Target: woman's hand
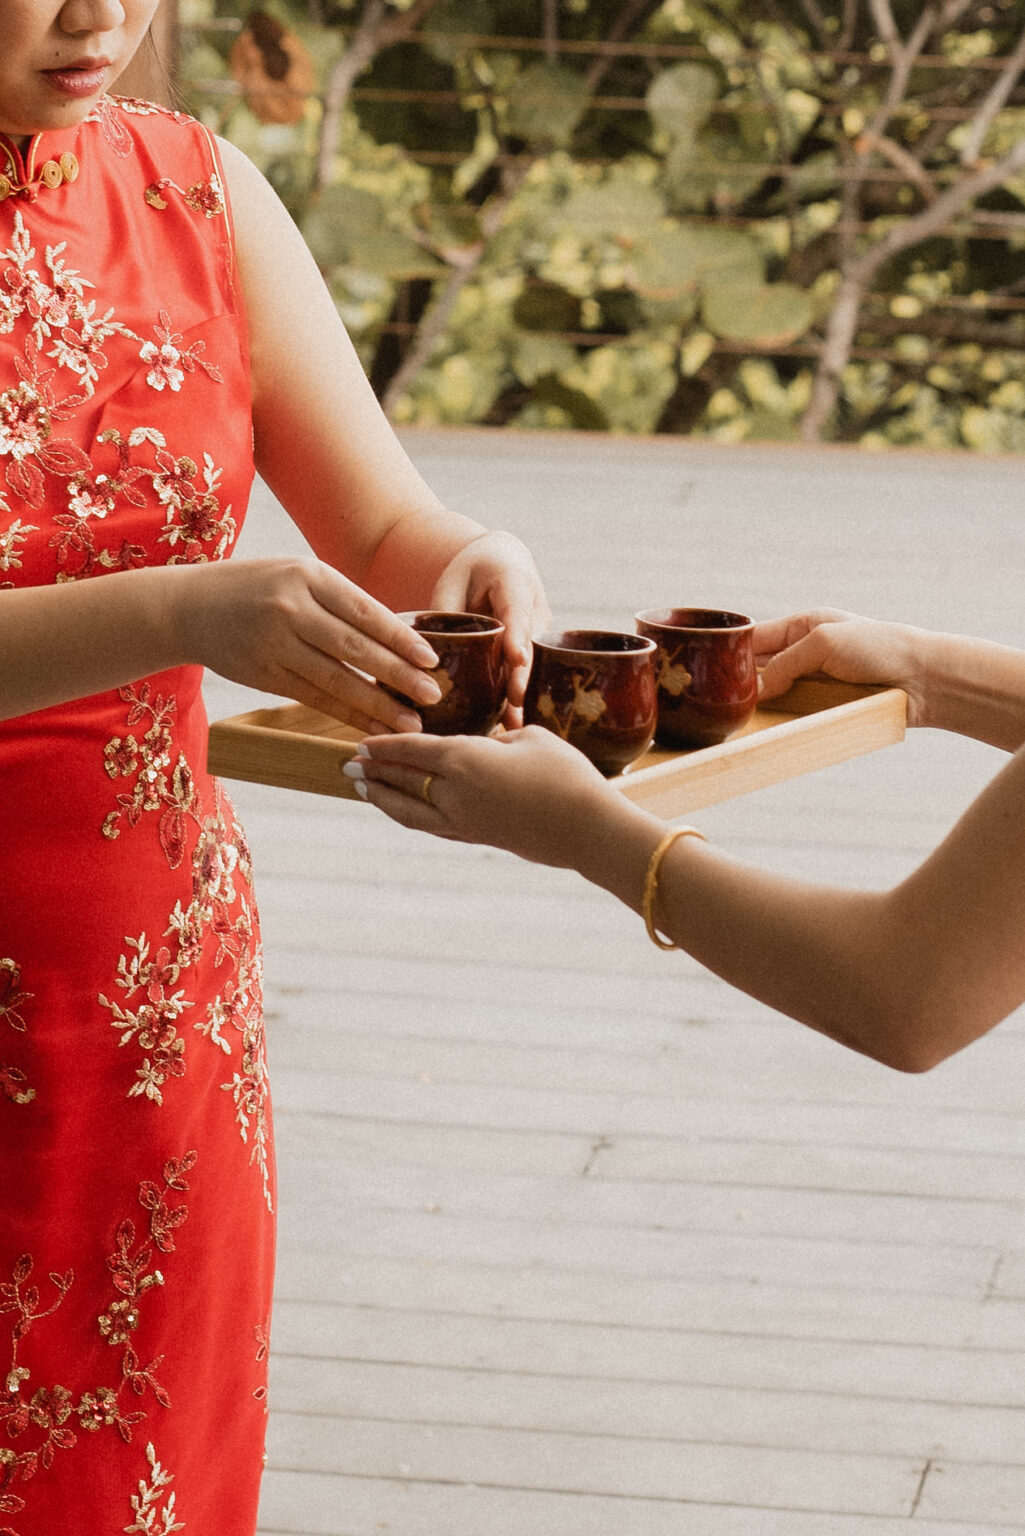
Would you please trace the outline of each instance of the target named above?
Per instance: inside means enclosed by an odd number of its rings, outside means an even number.
[[[548,626],[550,613],[540,577],[528,549],[512,534],[491,531],[471,540],[449,561],[436,584],[429,603],[438,610],[463,611],[490,614],[505,625],[505,653],[509,671],[507,725],[517,726],[523,717],[521,708],[531,665],[531,637]]]
[[[924,724],[926,670],[921,652],[927,633],[909,626],[858,617],[840,610],[824,608],[756,624],[753,637],[756,661],[761,669],[761,698],[767,701],[785,692],[797,678],[817,673],[855,684],[887,684],[904,689],[908,696],[908,726]]]
[[[438,662],[428,643],[384,606],[331,567],[317,560],[271,559],[179,567],[170,572],[171,620],[184,634],[188,656],[233,681],[295,699],[364,730],[419,731],[420,717],[376,686],[375,679],[424,704],[436,703],[442,694],[427,670]]]
[[[494,737],[395,736],[368,738],[346,770],[361,796],[406,827],[465,842],[482,843],[510,851],[527,860],[559,867],[577,867],[599,816],[621,799],[583,755],[542,727],[531,726]]]

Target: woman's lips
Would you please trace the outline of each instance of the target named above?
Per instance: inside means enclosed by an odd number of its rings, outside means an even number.
[[[41,73],[51,87],[63,95],[74,98],[86,97],[95,94],[103,89],[109,65],[105,62],[99,63],[89,63],[85,65],[68,66],[58,69],[43,70]]]

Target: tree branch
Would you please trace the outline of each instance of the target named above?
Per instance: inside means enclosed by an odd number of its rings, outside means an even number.
[[[1025,28],[1016,47],[1008,57],[1004,66],[990,90],[973,122],[969,137],[960,155],[961,164],[966,167],[975,165],[979,158],[983,142],[997,114],[1007,102],[1025,67]]]
[[[341,56],[331,68],[325,87],[323,112],[315,174],[315,189],[319,190],[331,181],[340,134],[341,119],[355,80],[372,61],[381,46],[381,35],[387,11],[386,0],[369,0],[355,33]]]
[[[457,265],[450,264],[450,271],[433,297],[417,329],[415,338],[383,392],[381,402],[386,414],[390,416],[418,373],[428,362],[449,321],[460,293],[478,271],[516,193],[540,155],[536,154],[503,172],[501,190],[486,203],[479,216],[482,238],[470,251],[462,253]],[[639,24],[658,9],[663,0],[627,0],[607,32],[605,41],[620,42]],[[592,95],[614,61],[614,55],[605,55],[595,60],[585,78]]]
[[[545,61],[550,64],[558,63],[558,44],[559,38],[558,15],[558,0],[543,0],[542,7],[542,20]]]
[[[850,51],[856,32],[859,12],[859,0],[843,0],[841,30],[836,42],[837,50],[842,53]]]
[[[927,202],[932,203],[938,194],[935,183],[919,159],[887,136],[881,136],[865,146],[866,152],[874,148],[897,169],[903,171],[909,181],[918,187]]]
[[[906,43],[902,40],[895,21],[889,0],[869,0],[872,16],[881,39],[889,51],[891,66],[891,74],[884,97],[865,133],[866,140],[881,139],[892,114],[904,99],[910,74],[915,62],[933,31],[938,19],[938,11],[934,0],[924,6],[916,24]]]
[[[842,374],[849,357],[867,287],[888,259],[942,231],[965,207],[1025,167],[1025,137],[998,162],[982,167],[939,195],[926,209],[890,229],[887,234],[846,265],[826,328],[809,405],[801,422],[801,436],[806,441],[818,441],[838,398]]]
[[[414,377],[429,360],[437,343],[444,333],[460,293],[477,272],[487,253],[489,243],[500,228],[510,204],[537,156],[529,161],[517,165],[503,173],[502,191],[491,198],[479,215],[481,238],[472,248],[461,253],[457,263],[452,263],[439,291],[433,297],[418,327],[413,341],[382,394],[381,405],[386,415],[391,417],[401,396],[407,391]]]
[[[890,257],[937,234],[971,203],[999,186],[1025,168],[1025,136],[1009,152],[998,161],[982,166],[939,194],[929,207],[892,228],[883,239],[867,249],[852,268],[858,276],[869,280]]]
[[[386,0],[369,0],[348,46],[329,72],[324,94],[324,103],[314,182],[315,191],[331,182],[340,134],[342,117],[355,81],[383,49],[401,41],[415,30],[440,0],[420,0],[404,13],[389,15]]]
[[[643,22],[660,8],[662,0],[628,0],[608,30],[606,41],[611,42],[622,42],[631,30]],[[614,55],[607,54],[597,58],[591,66],[585,77],[589,90],[593,94],[615,60]]]
[[[817,37],[820,47],[825,49],[831,46],[832,40],[829,30],[826,25],[825,18],[817,0],[800,0],[801,8]]]

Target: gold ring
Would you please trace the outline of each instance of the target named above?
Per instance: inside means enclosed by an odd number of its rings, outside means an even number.
[[[437,775],[433,773],[426,773],[423,780],[420,791],[420,797],[428,804],[434,806],[434,802],[431,795],[431,786]]]

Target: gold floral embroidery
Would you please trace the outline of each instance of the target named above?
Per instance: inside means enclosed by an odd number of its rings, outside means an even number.
[[[41,270],[21,210],[16,211],[10,246],[0,253],[0,336],[25,326],[23,353],[15,361],[19,381],[0,393],[0,458],[8,491],[32,509],[45,505],[47,473],[68,481],[68,511],[55,517],[58,531],[50,542],[62,567],[58,580],[146,564],[145,550],[125,542],[120,549],[98,548],[91,521],[104,518],[122,502],[144,508],[147,487],[165,509],[164,539],[182,544],[175,561],[221,558],[237,532],[230,508],[222,509],[216,495],[220,473],[207,453],[201,485],[192,483],[198,472],[195,462],[169,454],[164,435],[148,427],[133,428],[126,441],[113,429],[101,433],[97,443],[114,445],[118,466],[99,471],[80,446],[58,435],[59,425],[94,397],[100,374],[108,367],[111,342],[129,343],[147,368],[146,381],[153,390],[179,392],[188,374],[202,373],[214,383],[224,382],[220,368],[205,358],[202,339],[187,345],[164,310],[152,330],[156,340],[147,340],[116,319],[112,308],[99,313],[88,279],[68,267],[63,245],[46,248]],[[10,561],[17,533],[27,526],[19,522],[0,545],[0,560]],[[145,447],[147,462],[133,461],[133,451]],[[0,511],[11,512],[10,504],[0,497]]]
[[[99,1003],[113,1014],[112,1025],[121,1031],[120,1044],[124,1046],[134,1039],[146,1054],[136,1074],[138,1079],[128,1090],[128,1097],[145,1096],[159,1105],[163,1102],[161,1090],[168,1078],[185,1076],[185,1042],[178,1033],[177,1024],[183,1012],[194,1005],[185,999],[182,990],[170,994],[168,987],[178,980],[182,967],[179,961],[172,961],[170,951],[162,947],[153,958],[144,933],[138,939],[126,938],[131,955],[122,954],[119,959],[117,985],[125,990],[126,1002],[142,992],[142,1000],[134,1011],[99,995]]]
[[[22,1105],[32,1102],[36,1096],[36,1090],[26,1086],[27,1080],[24,1072],[17,1068],[9,1065],[2,1065],[0,1069],[0,1089],[7,1098],[17,1104]]]
[[[593,671],[585,676],[574,671],[572,678],[573,695],[566,705],[560,707],[555,702],[549,689],[542,692],[538,700],[538,710],[543,718],[552,722],[552,727],[563,740],[568,737],[575,721],[582,720],[594,723],[606,710],[606,702],[600,690],[591,688],[596,675]]]
[[[98,995],[124,1047],[133,1042],[144,1054],[127,1094],[161,1105],[168,1081],[185,1076],[187,1067],[186,1022],[226,1056],[234,1058],[234,1038],[238,1035],[241,1049],[237,1067],[221,1088],[232,1096],[240,1139],[250,1147],[250,1163],[259,1167],[266,1204],[272,1209],[268,1078],[262,1000],[262,956],[252,909],[243,886],[252,888],[251,860],[243,832],[236,821],[227,822],[219,785],[213,814],[204,817],[183,757],[169,780],[171,711],[160,697],[151,706],[146,695],[135,698],[154,723],[141,740],[131,735],[108,742],[105,765],[111,777],[140,775],[134,796],[118,796],[123,808],[107,818],[106,835],[118,836],[120,816],[135,826],[146,810],[163,808],[160,836],[169,864],[176,869],[184,859],[189,822],[199,831],[191,856],[192,898],[186,905],[178,899],[162,937],[166,942],[154,948],[145,933],[128,937],[118,961],[116,984],[123,996],[118,1000]],[[233,975],[196,1018],[197,1006],[188,996],[185,975],[201,958],[208,937],[216,942],[213,965],[230,964]]]
[[[0,532],[0,572],[21,568],[20,546],[27,538],[29,534],[40,531],[37,526],[24,523],[19,517],[5,530]],[[9,508],[0,496],[0,511],[9,512]],[[11,587],[14,583],[0,583],[0,587]]]
[[[52,1463],[57,1448],[68,1449],[76,1443],[76,1435],[66,1424],[72,1413],[72,1396],[66,1387],[38,1388],[28,1397],[26,1385],[32,1373],[18,1361],[20,1345],[34,1325],[51,1315],[59,1308],[74,1280],[73,1271],[49,1276],[56,1296],[44,1310],[38,1285],[29,1285],[34,1263],[29,1255],[22,1255],[15,1265],[10,1282],[0,1283],[0,1314],[16,1313],[16,1320],[12,1326],[10,1363],[0,1398],[0,1421],[4,1421],[9,1439],[16,1439],[26,1432],[39,1431],[32,1447],[16,1455],[8,1449],[3,1459],[4,1477],[0,1482],[0,1490],[6,1494],[6,1502],[0,1505],[3,1512],[15,1512],[24,1506],[24,1500],[6,1493],[6,1487],[17,1479],[26,1480],[34,1476],[40,1465],[47,1469]]]
[[[152,695],[150,683],[142,683],[137,690],[132,685],[120,689],[120,696],[130,707],[125,724],[130,728],[148,719],[149,725],[139,739],[132,733],[110,739],[104,749],[104,768],[111,779],[135,779],[131,793],[117,794],[117,809],[107,814],[102,827],[104,836],[114,841],[120,834],[123,822],[135,828],[146,812],[161,812],[158,835],[170,868],[175,869],[182,863],[187,817],[197,822],[195,785],[189,765],[181,752],[171,773],[172,723],[178,709],[175,696]]]
[[[134,151],[134,142],[121,120],[121,115],[134,116],[160,116],[169,117],[179,122],[191,121],[186,115],[147,100],[125,96],[115,95],[102,97],[83,122],[98,123],[101,127],[108,147],[121,158],[128,158]]]
[[[260,1170],[264,1198],[269,1210],[274,1211],[270,1180],[270,1124],[268,1110],[269,1091],[264,1018],[260,991],[252,982],[260,975],[261,957],[258,951],[254,958],[250,974],[243,977],[241,967],[239,984],[233,988],[234,1026],[242,1035],[241,1073],[236,1070],[230,1081],[221,1085],[223,1091],[230,1093],[236,1110],[235,1118],[242,1141],[250,1146],[250,1163]]]
[[[139,1202],[149,1214],[147,1238],[137,1241],[135,1224],[129,1216],[117,1228],[115,1252],[107,1259],[117,1296],[97,1324],[111,1346],[122,1347],[119,1382],[83,1391],[76,1405],[73,1391],[65,1385],[41,1386],[30,1392],[31,1370],[19,1361],[23,1342],[34,1327],[62,1306],[74,1283],[74,1271],[48,1274],[54,1295],[44,1308],[39,1285],[32,1283],[33,1258],[23,1254],[13,1268],[11,1281],[0,1283],[0,1315],[12,1314],[10,1363],[0,1393],[0,1420],[10,1441],[28,1440],[25,1450],[0,1447],[0,1513],[13,1514],[24,1508],[27,1500],[11,1491],[15,1482],[25,1482],[52,1466],[56,1451],[73,1449],[81,1432],[94,1433],[115,1427],[126,1442],[131,1442],[134,1426],[148,1416],[142,1409],[126,1413],[121,1402],[127,1390],[139,1398],[149,1389],[161,1406],[170,1407],[170,1399],[156,1377],[162,1356],[143,1368],[136,1350],[127,1337],[140,1323],[139,1301],[152,1286],[164,1284],[164,1276],[152,1265],[153,1247],[163,1254],[174,1252],[174,1233],[187,1218],[187,1206],[169,1204],[169,1194],[189,1190],[187,1176],[198,1158],[194,1151],[165,1163],[161,1185],[146,1180],[139,1186]]]
[[[159,211],[166,210],[169,205],[162,193],[169,189],[178,194],[190,210],[204,214],[208,219],[225,214],[225,201],[223,188],[219,176],[214,172],[204,181],[197,182],[187,188],[183,188],[170,178],[164,177],[147,187],[144,194],[147,205]]]
[[[153,428],[138,428],[125,439],[115,428],[101,433],[98,442],[115,447],[119,461],[116,471],[94,474],[78,473],[69,477],[69,511],[53,518],[60,531],[50,542],[61,564],[69,564],[74,555],[81,556],[82,563],[76,572],[58,574],[58,581],[91,575],[97,567],[128,568],[146,563],[146,552],[142,547],[123,544],[120,552],[97,551],[89,520],[102,520],[115,510],[120,498],[138,507],[146,506],[146,495],[137,482],[147,480],[166,512],[159,540],[182,547],[168,559],[167,564],[194,563],[223,558],[238,531],[230,506],[222,510],[217,494],[221,474],[209,454],[205,455],[201,486],[193,483],[199,472],[195,461],[185,455],[177,459],[167,451],[165,436]],[[132,450],[145,442],[153,448],[155,461],[151,468],[132,463]],[[198,356],[199,342],[189,355],[192,368],[198,365],[217,378],[219,373]]]
[[[264,1324],[258,1325],[254,1328],[254,1335],[257,1342],[257,1349],[255,1355],[255,1362],[263,1367],[264,1382],[253,1391],[253,1397],[258,1401],[263,1403],[265,1414],[269,1412],[268,1389],[266,1382],[267,1363],[270,1341],[270,1318]]]
[[[173,1474],[165,1471],[156,1457],[154,1445],[151,1441],[145,1449],[150,1469],[149,1481],[140,1480],[138,1494],[131,1497],[131,1504],[135,1519],[133,1524],[122,1529],[130,1536],[134,1533],[142,1533],[146,1536],[171,1536],[175,1532],[185,1530],[185,1524],[175,1520],[176,1493],[171,1492],[162,1509],[158,1510],[157,1506],[166,1489],[174,1479]]]
[[[147,381],[151,386],[161,392],[166,386],[178,393],[186,374],[200,367],[216,382],[223,382],[223,377],[219,369],[205,361],[201,356],[206,344],[200,339],[187,349],[182,349],[183,334],[173,332],[167,312],[161,310],[158,325],[154,327],[160,345],[150,342],[145,343],[139,353],[142,360],[152,365]]]
[[[25,1004],[33,999],[34,994],[21,990],[21,969],[10,957],[0,957],[0,1021],[5,1021],[17,1032],[24,1033],[28,1028],[21,1010]],[[35,1088],[28,1087],[24,1071],[12,1065],[0,1063],[0,1089],[6,1098],[17,1104],[22,1105],[32,1102],[36,1096]]]
[[[120,119],[119,110],[127,114],[150,115],[162,114],[165,110],[158,105],[133,98],[104,96],[100,99],[84,121],[100,124],[108,147],[121,158],[126,158],[134,152],[134,142]]]
[[[23,1032],[28,1028],[20,1009],[23,1004],[31,1000],[34,994],[20,990],[21,974],[20,968],[11,958],[0,958],[0,1019],[6,1020],[16,1031]]]

